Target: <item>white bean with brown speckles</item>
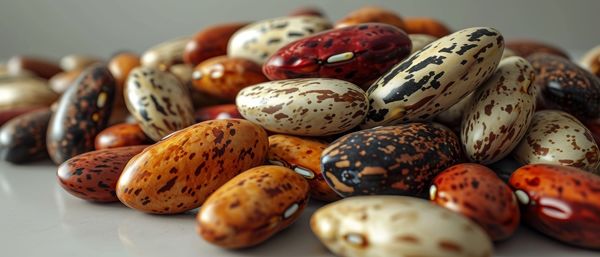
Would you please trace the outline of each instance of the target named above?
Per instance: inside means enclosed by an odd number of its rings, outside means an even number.
[[[294,135],[317,136],[329,135],[347,131],[359,125],[365,116],[368,105],[364,91],[354,84],[342,80],[319,78],[312,78],[308,79],[292,79],[266,82],[245,88],[237,95],[236,102],[238,109],[243,117],[262,126],[266,129],[275,132]]]
[[[472,221],[459,214],[421,199],[402,196],[357,196],[335,202],[319,209],[311,218],[311,227],[314,233],[329,250],[340,256],[351,257],[396,256],[460,257],[488,257],[492,255],[493,246],[489,237],[481,228]]]
[[[465,110],[461,127],[461,139],[466,155],[471,161],[486,164],[493,163],[503,158],[513,150],[525,134],[531,122],[536,105],[537,87],[533,84],[535,73],[529,62],[522,58],[515,56],[502,60],[494,75],[476,91],[470,105]]]
[[[600,164],[600,151],[592,136],[591,132],[579,121],[571,115],[565,112],[554,110],[543,110],[535,113],[530,127],[525,136],[514,150],[513,155],[515,159],[523,164],[536,163],[544,163],[578,167],[596,172]]]
[[[270,56],[282,47],[291,42],[321,31],[331,28],[331,24],[324,18],[315,16],[290,16],[264,20],[253,23],[246,26],[237,31],[230,39],[228,45],[228,56],[233,57],[237,57],[249,59],[259,64],[263,64]]]

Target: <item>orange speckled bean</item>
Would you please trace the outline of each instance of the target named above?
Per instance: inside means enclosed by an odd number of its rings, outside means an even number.
[[[205,202],[197,216],[198,226],[198,232],[205,240],[216,245],[227,248],[242,248],[259,244],[296,221],[307,204],[309,195],[309,186],[305,179],[288,168],[277,166],[260,166],[246,171],[232,179],[220,188]]]
[[[305,178],[309,182],[311,189],[311,196],[316,199],[324,201],[334,201],[342,198],[331,189],[325,180],[321,172],[320,161],[321,154],[328,144],[316,140],[280,134],[269,136],[269,146],[268,161],[272,164],[286,167],[291,169]]]
[[[229,119],[208,121],[196,124],[168,136],[161,141],[147,148],[141,153],[132,159],[125,168],[118,182],[116,193],[121,202],[130,207],[145,212],[163,214],[171,214],[184,212],[199,207],[212,193],[229,180],[243,171],[262,164],[266,156],[268,145],[267,135],[264,129],[246,120]]]

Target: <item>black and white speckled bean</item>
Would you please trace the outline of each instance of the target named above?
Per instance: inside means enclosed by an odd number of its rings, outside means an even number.
[[[155,68],[140,67],[131,71],[125,87],[125,100],[127,108],[139,123],[143,131],[152,139],[156,141],[173,132],[194,124],[194,112],[189,92],[187,88],[173,75]]]
[[[482,83],[493,74],[503,53],[504,45],[503,36],[496,29],[485,27],[475,27],[461,30],[438,40],[430,44],[421,50],[416,52],[393,68],[370,87],[367,93],[369,98],[370,108],[366,119],[363,125],[364,128],[427,120],[446,110],[477,88]]]
[[[294,16],[290,17],[282,17],[264,20],[253,23],[246,26],[237,31],[230,39],[228,45],[228,56],[233,57],[245,58],[262,65],[267,59],[280,48],[291,42],[321,31],[331,28],[331,24],[324,18],[315,16]]]

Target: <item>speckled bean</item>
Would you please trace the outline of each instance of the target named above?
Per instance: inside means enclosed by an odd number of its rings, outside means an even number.
[[[510,57],[502,60],[494,75],[475,91],[471,103],[466,107],[461,126],[461,140],[467,158],[474,162],[485,164],[493,163],[505,157],[514,149],[525,134],[531,123],[536,106],[537,88],[534,84],[535,73],[529,62],[520,57]]]
[[[227,248],[241,248],[253,246],[262,243],[279,231],[284,229],[296,221],[308,203],[309,193],[309,186],[305,179],[288,168],[277,166],[260,166],[248,170],[235,177],[221,187],[210,196],[202,206],[197,216],[198,226],[198,232],[204,239],[213,244]]]
[[[233,177],[246,170],[264,163],[268,148],[268,141],[266,133],[261,127],[244,120],[228,119],[202,122],[181,130],[147,148],[129,162],[118,182],[116,192],[120,201],[131,208],[145,212],[160,214],[171,214],[184,212],[198,207],[204,203],[208,196]]]
[[[13,163],[23,163],[33,161],[48,156],[46,148],[46,132],[51,115],[52,114],[49,108],[42,109],[26,113],[16,117],[5,124],[0,129],[0,159]]]
[[[267,82],[245,88],[241,90],[236,99],[236,105],[244,118],[259,124],[268,130],[275,132],[295,135],[314,136],[321,136],[339,133],[350,130],[360,124],[366,114],[368,106],[364,91],[352,83],[335,79],[314,78],[310,79],[292,79]]]
[[[47,146],[50,156],[55,163],[59,164],[72,157],[88,151],[94,150],[94,142],[96,135],[108,125],[109,118],[112,110],[116,87],[115,81],[107,68],[103,65],[97,64],[85,69],[82,74],[68,90],[63,94],[58,103],[58,107],[52,116],[47,133]]]
[[[600,79],[581,67],[567,59],[549,54],[540,53],[531,55],[527,58],[536,72],[536,77],[535,82],[541,90],[538,99],[541,105],[545,109],[556,109],[565,111],[579,118],[586,119],[600,118]]]
[[[474,222],[461,215],[421,199],[401,196],[359,196],[344,199],[325,206],[316,211],[311,218],[311,227],[313,232],[329,250],[339,256],[352,257],[379,256],[416,256],[439,257],[492,257],[493,246],[491,241],[485,232]]]
[[[328,202],[337,200],[341,198],[326,182],[320,167],[320,158],[323,151],[327,146],[327,143],[313,139],[278,134],[269,136],[269,150],[267,159],[269,163],[289,168],[301,175],[309,182],[311,195],[315,199]]]
[[[227,54],[232,57],[246,58],[262,65],[266,59],[270,57],[275,51],[289,43],[304,37],[330,28],[331,26],[327,20],[323,18],[315,16],[290,16],[264,20],[252,23],[238,30],[229,40]]]
[[[447,128],[441,125],[433,123],[411,123],[395,126],[381,127],[359,131],[343,136],[332,143],[323,151],[321,159],[321,167],[327,183],[340,195],[346,197],[358,195],[377,194],[391,194],[417,196],[423,196],[432,180],[439,172],[461,160],[461,147],[457,136]]]
[[[435,41],[398,64],[389,71],[372,85],[367,92],[370,104],[368,114],[362,127],[370,128],[382,125],[390,125],[427,120],[448,109],[474,90],[494,73],[503,52],[503,37],[497,30],[486,27],[476,27],[462,30]]]
[[[521,205],[525,222],[534,228],[549,236],[572,245],[600,250],[600,176],[594,175],[577,168],[545,164],[533,164],[524,166],[515,171],[510,179],[510,183]]]
[[[570,114],[561,111],[549,110],[535,112],[530,126],[524,137],[512,153],[515,159],[523,164],[536,163],[544,163],[570,166],[587,169],[593,172],[598,172],[598,168],[600,164],[600,151],[591,133],[583,124]]]
[[[118,201],[115,190],[117,182],[125,166],[130,159],[147,147],[144,145],[138,145],[93,151],[78,155],[66,161],[58,167],[57,175],[59,183],[67,192],[75,196],[84,200],[98,202],[114,202]]]
[[[147,136],[156,141],[173,132],[194,124],[193,108],[188,89],[172,74],[155,68],[139,67],[132,70],[127,81],[124,94],[127,108],[138,122]]]
[[[481,165],[469,163],[464,163],[455,165],[445,170],[436,176],[430,189],[430,200],[439,205],[464,215],[474,221],[482,227],[494,241],[504,240],[510,237],[518,228],[520,221],[520,216],[519,207],[516,199],[509,186],[504,183],[493,171],[486,167]]]

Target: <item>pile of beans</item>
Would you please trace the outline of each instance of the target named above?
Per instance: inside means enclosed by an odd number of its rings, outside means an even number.
[[[91,202],[120,202],[135,210],[157,214],[177,214],[200,207],[197,217],[197,233],[206,241],[225,248],[242,248],[259,245],[297,220],[310,199],[330,203],[318,209],[311,219],[312,231],[330,251],[341,256],[491,256],[494,242],[508,240],[522,222],[565,244],[600,250],[600,150],[596,142],[600,137],[600,47],[590,50],[578,64],[572,61],[564,50],[538,41],[505,39],[496,28],[476,27],[453,31],[434,18],[405,18],[379,7],[364,7],[331,24],[318,10],[305,7],[286,16],[248,23],[219,24],[205,28],[193,36],[169,40],[149,49],[140,56],[130,52],[117,53],[107,62],[91,56],[65,55],[58,64],[33,57],[12,57],[0,70],[0,155],[3,160],[18,164],[49,156],[58,166],[58,182],[68,193]]]

